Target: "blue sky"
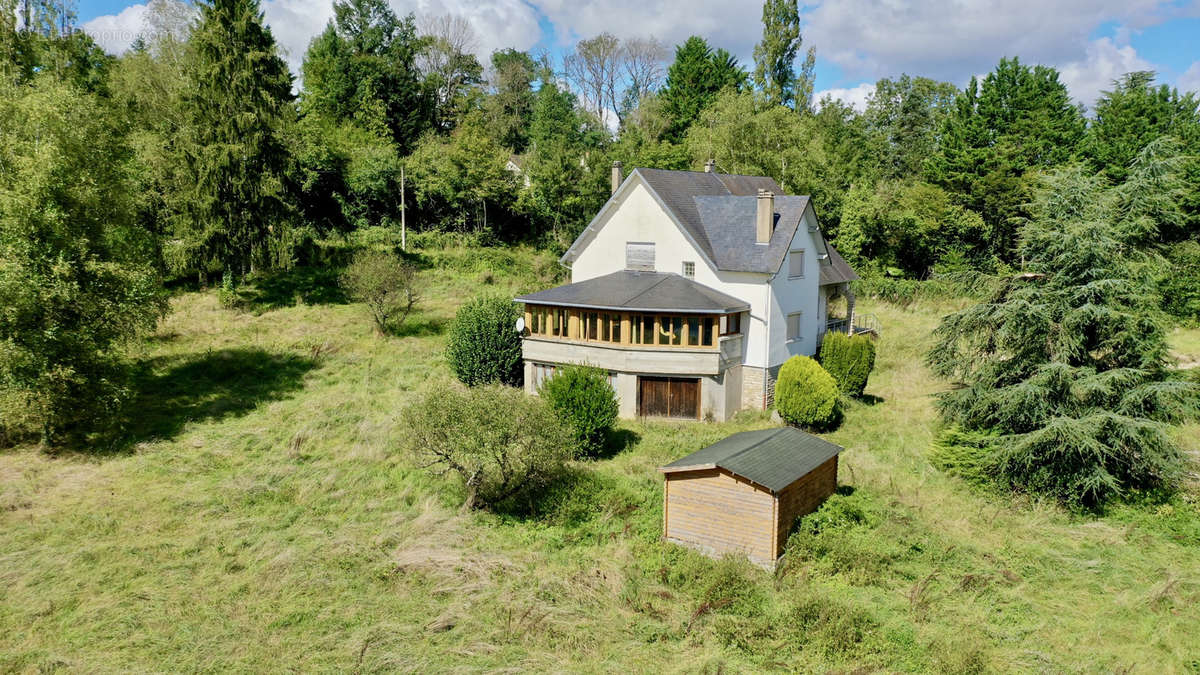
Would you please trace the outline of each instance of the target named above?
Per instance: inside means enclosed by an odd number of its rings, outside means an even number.
[[[1003,56],[1020,56],[1024,61],[1056,66],[1078,100],[1087,105],[1115,78],[1131,70],[1157,70],[1163,82],[1189,90],[1200,90],[1200,0],[1162,2],[1156,0],[933,0],[842,0],[802,3],[805,45],[817,48],[817,89],[861,106],[877,78],[917,73],[963,85],[971,76],[986,73]],[[653,36],[672,46],[695,34],[705,36],[713,46],[728,48],[750,67],[752,50],[761,30],[761,1],[692,0],[686,4],[656,0],[390,0],[397,12],[424,15],[458,14],[469,20],[477,35],[477,52],[483,57],[496,48],[542,49],[559,55],[576,41],[608,30],[620,37]],[[311,37],[322,29],[331,14],[331,0],[262,0],[265,16],[295,70]],[[108,50],[120,53],[141,30],[147,5],[129,0],[79,0],[80,23]]]

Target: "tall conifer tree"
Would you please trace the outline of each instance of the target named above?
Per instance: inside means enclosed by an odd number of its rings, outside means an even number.
[[[713,51],[705,40],[698,36],[692,36],[683,44],[677,47],[674,61],[668,70],[665,88],[660,92],[663,102],[664,112],[671,122],[667,135],[669,140],[680,141],[689,127],[706,107],[716,99],[718,93],[728,87],[739,89],[746,85],[747,76],[745,71],[731,54],[723,49]]]
[[[1073,156],[1084,134],[1085,124],[1081,110],[1072,103],[1067,88],[1059,79],[1055,69],[1041,65],[1030,67],[1014,59],[1004,59],[979,83],[974,77],[962,94],[956,98],[954,110],[946,120],[938,153],[926,164],[927,179],[957,195],[961,204],[979,213],[990,231],[988,237],[991,254],[1010,260],[1015,257],[1017,223],[1028,215],[1024,207],[1032,198],[1032,172],[1061,165]]]
[[[226,271],[241,275],[259,264],[275,262],[271,245],[280,241],[290,208],[282,177],[289,157],[280,133],[292,113],[291,76],[263,19],[257,0],[215,0],[201,4],[200,19],[191,40],[193,55],[188,68],[189,89],[183,103],[189,112],[180,149],[185,176],[185,203],[179,230],[183,266],[218,261]]]

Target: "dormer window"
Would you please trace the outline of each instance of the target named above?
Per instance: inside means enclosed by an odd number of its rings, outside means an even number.
[[[684,277],[690,278],[694,278],[695,274],[695,263],[691,261],[684,261],[682,264],[682,273]]]

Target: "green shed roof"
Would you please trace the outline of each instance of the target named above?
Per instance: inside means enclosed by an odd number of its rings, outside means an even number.
[[[838,454],[843,448],[793,427],[782,427],[770,429],[737,433],[660,468],[665,473],[714,468],[719,468],[763,486],[776,494]]]

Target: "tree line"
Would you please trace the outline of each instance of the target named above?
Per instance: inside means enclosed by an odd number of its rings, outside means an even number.
[[[610,165],[696,170],[711,159],[722,172],[772,176],[790,193],[811,195],[826,233],[863,276],[925,278],[935,273],[974,270],[994,273],[1022,266],[1021,227],[1034,216],[1035,190],[1045,175],[1073,166],[1113,188],[1138,179],[1138,198],[1159,203],[1153,235],[1136,240],[1157,261],[1165,308],[1180,315],[1200,315],[1200,107],[1196,95],[1156,84],[1153,72],[1128,73],[1087,110],[1075,104],[1055,69],[1008,58],[965,87],[909,74],[879,81],[862,112],[831,98],[814,100],[814,49],[805,50],[796,0],[766,0],[762,36],[749,66],[699,35],[671,47],[650,36],[624,40],[607,33],[580,41],[561,58],[504,48],[479,61],[472,27],[459,16],[398,16],[384,0],[338,0],[326,29],[310,42],[297,74],[290,73],[256,0],[150,0],[143,33],[123,56],[108,55],[76,26],[70,3],[53,0],[0,0],[0,166],[0,301],[0,372],[7,409],[37,420],[44,439],[52,439],[117,405],[126,389],[115,367],[119,343],[140,334],[163,310],[163,280],[233,278],[307,262],[321,242],[381,229],[462,230],[564,250],[608,198]],[[1157,142],[1160,174],[1136,173],[1140,153]],[[66,405],[97,380],[106,383],[94,406]],[[23,426],[6,414],[0,433]]]

